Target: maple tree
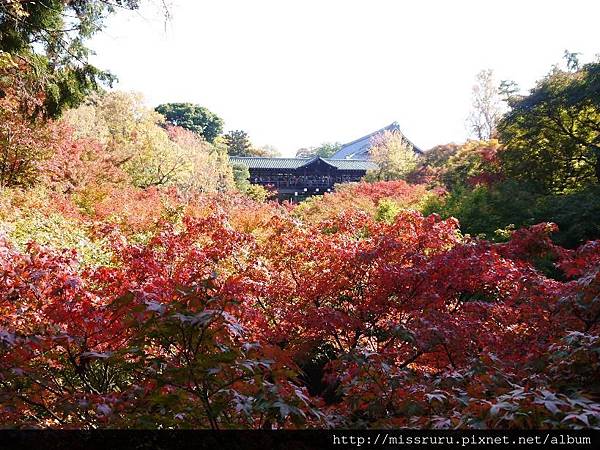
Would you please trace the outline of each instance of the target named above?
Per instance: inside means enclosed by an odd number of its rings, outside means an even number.
[[[427,186],[423,184],[412,185],[402,180],[395,181],[366,183],[368,182],[346,183],[336,186],[335,193],[327,193],[322,196],[314,196],[299,204],[294,210],[294,214],[307,222],[313,222],[335,217],[347,210],[359,210],[370,214],[384,216],[386,212],[393,214],[403,208],[419,209],[421,205],[431,195],[435,195],[434,190],[428,190]]]
[[[467,427],[566,427],[597,426],[600,422],[598,355],[600,245],[594,241],[572,251],[554,245],[550,238],[556,227],[548,223],[517,231],[503,245],[462,237],[456,221],[403,209],[388,220],[377,220],[372,213],[348,208],[339,214],[308,222],[295,219],[293,208],[216,194],[186,201],[172,195],[170,202],[183,208],[176,216],[158,214],[142,228],[150,237],[141,240],[110,223],[110,215],[97,215],[99,232],[110,246],[110,261],[102,265],[82,265],[74,251],[45,248],[33,243],[21,251],[5,239],[0,246],[0,406],[3,426],[90,427],[276,428],[413,426],[440,428]],[[562,277],[550,278],[535,267],[545,259],[554,261]],[[385,186],[373,186],[373,198],[387,196]],[[148,197],[130,197],[128,202],[148,204]]]
[[[30,69],[21,61],[16,61],[9,55],[0,51],[0,187],[28,187],[36,183],[39,177],[39,163],[51,155],[57,142],[52,125],[38,118],[31,118],[44,102],[44,94],[33,86],[29,78]]]
[[[101,185],[105,188],[122,185],[128,181],[128,176],[116,163],[114,158],[103,145],[94,139],[81,137],[76,138],[72,128],[64,122],[58,122],[53,125],[56,142],[53,154],[40,164],[40,176],[43,180],[45,186],[62,193],[76,193],[81,194],[86,191],[99,189]]]

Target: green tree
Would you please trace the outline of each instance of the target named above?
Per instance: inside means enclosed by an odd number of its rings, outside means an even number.
[[[216,137],[222,133],[224,121],[218,116],[204,107],[190,103],[169,103],[156,106],[156,111],[164,116],[168,123],[181,127],[198,134],[204,137],[207,141],[212,143]]]
[[[233,130],[226,133],[223,137],[223,141],[227,148],[227,151],[230,156],[254,156],[253,150],[252,152],[253,147],[248,135],[245,131],[241,130]]]
[[[296,157],[301,157],[305,158],[309,157],[318,156],[325,158],[329,158],[341,148],[342,144],[338,142],[333,143],[329,142],[325,142],[317,147],[303,148],[299,149],[296,153]]]
[[[463,232],[473,235],[484,235],[488,239],[505,241],[510,235],[511,230],[544,222],[557,223],[559,231],[553,234],[553,240],[560,245],[572,248],[591,240],[600,239],[600,186],[594,185],[576,193],[545,195],[541,194],[534,184],[506,180],[489,185],[478,185],[472,188],[460,185],[456,187],[447,195],[442,197],[432,196],[427,199],[422,209],[425,214],[438,213],[444,218],[453,217],[458,218]]]
[[[244,192],[249,188],[250,184],[249,180],[250,174],[248,167],[244,165],[240,164],[233,164],[232,169],[234,182],[236,187],[239,191]]]
[[[569,69],[563,70],[555,66],[549,74],[536,85],[529,95],[520,97],[514,96],[510,99],[511,109],[499,124],[500,137],[505,149],[500,154],[503,167],[508,176],[519,180],[537,183],[543,192],[552,193],[570,192],[579,190],[592,183],[600,183],[600,62],[590,63],[580,68],[575,55],[567,53]]]
[[[462,185],[457,185],[446,197],[430,197],[423,207],[424,214],[439,213],[443,218],[454,217],[459,220],[462,232],[474,235],[484,235],[487,239],[506,240],[506,234],[496,234],[496,230],[501,230],[508,227],[517,227],[532,225],[541,221],[536,219],[536,204],[540,195],[532,192],[529,186],[511,180],[505,182],[501,182],[491,186],[479,185],[472,188]]]
[[[141,0],[78,0],[74,1],[58,0],[5,0],[0,2],[0,55],[7,55],[22,66],[21,76],[27,74],[30,82],[22,84],[35,95],[40,91],[44,94],[43,108],[36,109],[33,113],[56,118],[65,107],[72,107],[81,103],[88,94],[98,89],[100,84],[112,82],[113,76],[107,72],[99,70],[88,62],[90,51],[85,45],[85,41],[102,28],[104,19],[118,9],[137,9]]]
[[[247,166],[239,164],[234,164],[232,167],[233,177],[235,185],[239,192],[257,201],[263,202],[269,198],[271,194],[263,186],[251,184],[249,180],[250,176],[249,170]]]

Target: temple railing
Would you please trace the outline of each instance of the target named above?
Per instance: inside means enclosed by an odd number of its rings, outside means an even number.
[[[308,178],[298,177],[291,178],[275,177],[254,177],[249,180],[254,184],[269,185],[278,188],[300,189],[301,190],[305,188],[331,188],[334,184],[351,181],[358,181],[358,179],[348,179],[348,177],[341,178],[341,177]]]

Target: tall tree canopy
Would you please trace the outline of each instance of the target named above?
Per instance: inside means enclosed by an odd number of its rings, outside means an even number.
[[[222,133],[224,121],[218,116],[204,107],[190,103],[169,103],[159,105],[155,110],[164,116],[169,123],[186,129],[202,136],[209,142],[213,142],[216,137]]]
[[[233,130],[225,134],[223,138],[225,145],[226,145],[228,154],[232,156],[253,156],[255,155],[253,151],[252,144],[247,133],[242,130]]]
[[[91,52],[85,45],[85,40],[101,29],[105,18],[119,8],[128,9],[137,9],[141,0],[5,0],[0,3],[0,55],[20,66],[19,77],[29,74],[30,82],[22,84],[34,95],[43,95],[44,103],[32,113],[52,117],[57,117],[65,107],[77,106],[89,93],[97,89],[100,83],[110,83],[113,79],[112,74],[100,70],[89,63],[88,58]]]
[[[527,96],[519,97],[513,96],[510,100],[511,111],[503,118],[499,125],[502,140],[506,148],[501,154],[503,165],[508,175],[517,179],[536,182],[545,192],[561,193],[578,190],[587,185],[600,182],[600,62],[590,63],[580,68],[577,62],[573,60],[573,54],[568,54],[569,62],[567,71],[555,67]]]

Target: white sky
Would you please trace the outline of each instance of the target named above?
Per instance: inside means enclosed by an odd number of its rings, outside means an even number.
[[[348,142],[397,120],[406,136],[422,149],[453,141],[460,142],[468,136],[464,121],[470,108],[471,88],[478,70],[492,68],[498,79],[516,80],[523,89],[528,89],[561,59],[565,49],[582,53],[582,61],[591,60],[600,50],[598,31],[600,3],[594,0],[452,0],[171,0],[172,19],[166,24],[154,5],[133,13],[117,13],[91,44],[97,54],[93,62],[119,76],[118,89],[143,92],[149,106],[170,102],[192,102],[207,107],[225,120],[225,130],[246,129],[255,145],[272,144],[285,155],[293,155],[298,148],[314,146],[326,141]]]

